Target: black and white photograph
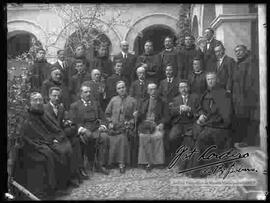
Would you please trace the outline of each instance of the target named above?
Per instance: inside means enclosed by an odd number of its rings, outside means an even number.
[[[243,200],[266,200],[268,196],[267,139],[267,25],[266,15],[267,4],[243,3],[236,4],[176,3],[54,3],[49,1],[45,3],[5,3],[6,21],[7,96],[6,139],[7,190],[3,193],[5,200],[57,200]]]

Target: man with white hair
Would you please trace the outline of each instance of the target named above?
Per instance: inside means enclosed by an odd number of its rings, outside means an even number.
[[[147,96],[147,86],[149,83],[149,81],[145,79],[145,68],[143,67],[138,67],[136,71],[138,79],[134,81],[131,85],[130,90],[129,92],[130,96],[134,97],[137,101],[138,108],[139,108],[142,102]]]
[[[130,164],[131,155],[130,150],[131,152],[129,140],[132,140],[131,136],[135,136],[134,132],[133,134],[135,119],[134,121],[134,117],[136,110],[136,100],[132,97],[128,95],[126,89],[126,85],[124,81],[118,81],[116,85],[116,90],[118,95],[113,97],[106,108],[105,115],[109,124],[110,145],[109,154],[109,165],[115,164],[119,164],[120,173],[125,173],[125,168],[127,164]]]
[[[146,165],[146,170],[150,171],[153,165],[163,165],[165,162],[165,155],[163,139],[164,133],[164,125],[168,123],[169,120],[168,115],[168,107],[166,103],[161,100],[158,96],[157,91],[157,85],[153,83],[149,83],[147,89],[148,87],[148,93],[149,97],[143,101],[141,106],[138,111],[138,121],[139,147],[138,164]]]
[[[231,133],[231,121],[232,113],[231,98],[226,96],[226,90],[217,85],[217,76],[215,72],[210,72],[206,74],[206,79],[208,88],[202,96],[201,98],[197,116],[197,120],[193,128],[193,135],[196,141],[195,143],[195,147],[198,152],[193,158],[193,168],[201,165],[208,164],[215,161],[220,161],[220,159],[215,158],[203,160],[198,160],[198,156],[202,154],[206,149],[214,145],[216,146],[215,153],[219,154],[223,152],[229,148],[230,143],[229,137]],[[192,175],[197,176],[203,176],[208,174],[199,174],[200,170],[192,171]]]
[[[130,87],[131,82],[135,79],[131,77],[134,70],[136,61],[136,56],[130,53],[129,52],[129,45],[127,41],[122,41],[120,44],[121,52],[114,57],[113,61],[120,60],[122,61],[122,73],[125,78],[129,81],[127,85],[127,87]]]

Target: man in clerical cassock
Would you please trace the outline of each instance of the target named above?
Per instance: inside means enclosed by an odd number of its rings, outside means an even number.
[[[108,176],[109,172],[106,167],[107,167],[107,160],[109,144],[108,135],[106,131],[107,130],[105,117],[100,105],[95,98],[91,95],[91,89],[88,84],[88,82],[86,82],[81,85],[80,98],[70,106],[69,116],[72,122],[76,124],[78,128],[78,134],[81,140],[82,156],[86,156],[91,167],[104,174]],[[84,169],[83,171],[85,174],[86,172]]]
[[[81,151],[80,140],[76,133],[77,131],[76,125],[74,124],[68,119],[67,112],[63,104],[62,102],[61,104],[62,90],[58,87],[51,87],[49,90],[49,101],[48,103],[44,105],[44,111],[47,115],[50,120],[56,124],[56,125],[64,130],[71,144],[73,151],[69,165],[71,173],[71,177],[70,184],[76,187],[78,187],[78,181],[80,182],[82,178],[89,178],[83,174],[80,169],[83,168],[83,161],[81,157]],[[60,174],[64,175],[64,173]]]
[[[46,196],[54,193],[59,187],[59,183],[67,181],[70,176],[70,172],[68,168],[69,161],[72,153],[72,147],[63,130],[56,124],[44,113],[43,98],[41,94],[36,92],[30,94],[30,107],[28,111],[27,117],[22,125],[21,131],[20,133],[23,144],[16,161],[14,173],[14,179],[36,195],[40,195],[46,197]],[[63,173],[63,176],[59,175]],[[63,170],[65,168],[68,170]]]
[[[105,113],[107,119],[109,123],[110,139],[109,164],[118,164],[119,166],[120,173],[125,173],[125,168],[127,164],[130,164],[131,158],[131,154],[130,143],[135,135],[133,131],[134,129],[134,114],[136,110],[136,100],[132,97],[128,95],[126,89],[126,85],[123,80],[116,83],[116,90],[118,95],[112,98],[107,107]],[[136,154],[136,142],[133,147],[134,154]]]
[[[164,126],[168,121],[168,107],[166,103],[161,100],[158,96],[157,91],[157,85],[151,82],[148,86],[148,91],[149,97],[144,100],[137,114],[138,119],[139,149],[138,160],[138,164],[146,165],[146,170],[149,171],[151,170],[153,165],[163,165],[165,162],[165,155],[163,138],[164,134]]]
[[[216,146],[216,149],[210,151],[215,153],[220,154],[228,149],[229,136],[231,132],[231,121],[232,113],[231,98],[226,94],[226,90],[217,85],[217,76],[215,72],[211,72],[206,74],[206,79],[208,88],[202,96],[200,102],[199,108],[197,116],[198,118],[196,122],[193,127],[193,135],[196,141],[195,143],[195,147],[198,152],[193,158],[193,168],[201,165],[208,164],[214,161],[220,161],[219,159],[213,158],[209,160],[198,160],[198,156],[202,154],[206,149],[214,145]],[[208,175],[199,170],[194,170],[191,174],[195,176],[203,176]]]
[[[172,127],[169,134],[169,138],[171,157],[171,161],[173,157],[174,157],[178,147],[182,145],[187,145],[185,146],[193,147],[194,143],[192,132],[192,128],[195,121],[199,103],[199,96],[196,94],[190,92],[189,84],[187,80],[181,80],[179,84],[179,91],[180,95],[174,98],[172,108],[170,108],[170,115],[171,119]],[[178,169],[185,169],[190,162],[180,160],[178,163]]]
[[[130,96],[135,98],[137,101],[137,109],[139,109],[143,100],[148,97],[147,90],[147,86],[149,83],[149,81],[145,79],[145,68],[141,67],[138,67],[136,71],[138,79],[134,81],[131,85],[129,93]]]
[[[136,68],[134,69],[132,74],[134,75],[133,77],[133,81],[137,78],[136,71],[137,68],[140,67],[144,67],[145,69],[145,75],[146,79],[154,83],[158,84],[159,80],[160,80],[159,75],[158,54],[157,56],[157,54],[153,52],[153,42],[151,41],[146,41],[144,45],[144,53],[137,58],[136,64]]]

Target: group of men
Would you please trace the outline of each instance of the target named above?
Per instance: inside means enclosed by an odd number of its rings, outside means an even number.
[[[100,46],[98,50],[98,56],[91,60],[85,58],[85,49],[83,45],[77,45],[75,57],[68,61],[65,58],[63,49],[57,52],[58,59],[56,63],[51,65],[45,61],[45,52],[42,48],[37,51],[37,60],[31,69],[30,81],[32,90],[30,101],[29,115],[22,128],[22,138],[25,142],[23,157],[25,169],[36,168],[36,164],[40,163],[44,170],[40,174],[46,174],[45,179],[48,191],[53,191],[57,188],[64,188],[68,183],[77,186],[82,179],[88,178],[85,163],[86,158],[93,170],[106,174],[110,174],[108,168],[118,165],[120,173],[125,173],[126,166],[144,165],[147,171],[151,171],[152,167],[156,165],[167,166],[174,156],[178,148],[182,145],[194,147],[201,152],[210,145],[216,145],[220,151],[230,147],[232,143],[239,142],[250,136],[255,136],[258,107],[258,69],[253,62],[246,47],[242,45],[236,45],[235,50],[237,61],[225,54],[225,49],[222,43],[214,38],[214,31],[208,27],[205,31],[206,44],[203,50],[195,46],[195,38],[191,35],[185,35],[185,46],[179,50],[174,47],[172,37],[165,37],[164,42],[164,50],[157,54],[153,53],[153,44],[150,40],[144,43],[144,53],[138,57],[128,52],[129,46],[126,41],[121,42],[121,52],[111,61],[108,56],[108,48]],[[181,161],[177,164],[181,169],[189,167]],[[186,164],[195,166],[201,163],[191,160]],[[17,171],[26,174],[22,169]],[[35,184],[31,188],[38,188]],[[29,177],[26,182],[31,182]]]

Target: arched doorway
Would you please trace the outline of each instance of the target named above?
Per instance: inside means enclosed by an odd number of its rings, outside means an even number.
[[[136,38],[134,42],[133,51],[134,51],[136,55],[140,55],[143,53],[144,49],[144,43],[148,40],[152,41],[153,43],[154,51],[155,53],[159,53],[164,47],[163,42],[165,37],[169,35],[170,36],[174,37],[174,43],[176,43],[176,36],[174,32],[170,27],[163,25],[154,25],[144,29]]]
[[[18,56],[26,52],[28,52],[31,46],[31,42],[33,38],[37,39],[36,38],[32,33],[25,31],[14,31],[10,33],[8,33],[7,42],[7,53],[8,59],[14,59]]]
[[[72,56],[74,55],[76,46],[81,42],[86,46],[86,54],[87,58],[91,59],[96,56],[97,56],[97,50],[100,45],[104,45],[108,47],[108,54],[110,53],[112,46],[112,44],[109,38],[104,34],[95,29],[90,30],[89,32],[87,28],[83,33],[79,33],[79,31],[76,31],[72,34],[71,35],[66,42],[65,47],[66,55],[68,56]]]

